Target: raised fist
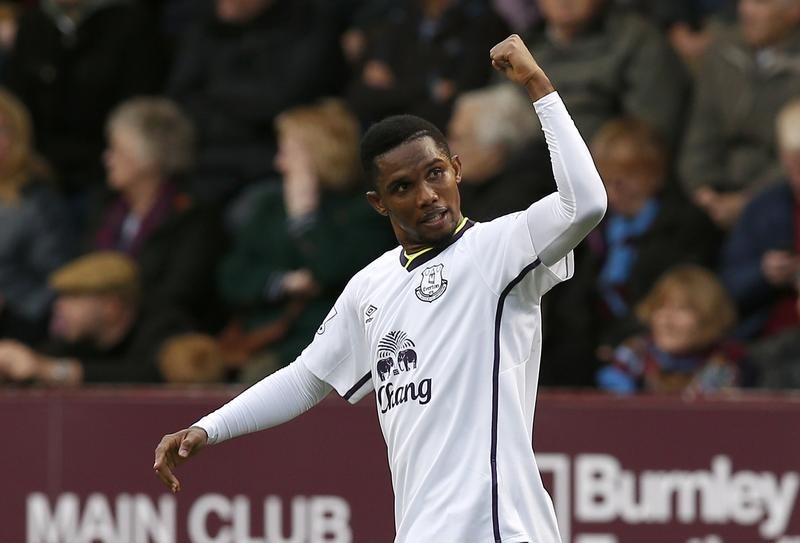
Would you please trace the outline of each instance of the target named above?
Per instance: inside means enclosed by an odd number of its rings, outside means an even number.
[[[504,74],[511,81],[523,85],[527,84],[536,77],[542,76],[543,72],[518,34],[513,34],[493,47],[490,51],[490,57],[493,67]]]

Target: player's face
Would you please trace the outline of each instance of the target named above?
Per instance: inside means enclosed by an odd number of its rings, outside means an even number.
[[[375,162],[377,171],[375,183],[377,190],[367,193],[370,204],[380,213],[389,217],[398,241],[409,252],[442,242],[451,236],[461,219],[460,200],[458,185],[461,179],[461,165],[457,156],[450,157],[436,145],[431,137],[422,137],[403,144],[376,158]]]

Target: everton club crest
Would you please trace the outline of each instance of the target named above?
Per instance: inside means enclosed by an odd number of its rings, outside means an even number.
[[[432,302],[439,298],[446,291],[448,281],[442,277],[443,264],[439,264],[426,268],[422,272],[422,277],[420,285],[416,288],[415,293],[418,299],[425,302]]]

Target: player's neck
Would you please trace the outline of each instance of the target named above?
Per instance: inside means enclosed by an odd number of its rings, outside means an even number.
[[[408,257],[413,257],[429,250],[439,245],[445,244],[467,224],[468,218],[462,215],[453,231],[445,238],[436,243],[422,242],[401,242],[404,254]]]

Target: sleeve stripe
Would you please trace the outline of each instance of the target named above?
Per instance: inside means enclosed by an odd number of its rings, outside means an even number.
[[[359,389],[371,379],[371,371],[369,371],[352,387],[344,394],[343,398],[348,401]]]

